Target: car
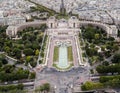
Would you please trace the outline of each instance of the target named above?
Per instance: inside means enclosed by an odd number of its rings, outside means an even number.
[[[6,84],[8,84],[8,82],[3,83]]]
[[[13,81],[14,84],[18,83],[18,81]]]

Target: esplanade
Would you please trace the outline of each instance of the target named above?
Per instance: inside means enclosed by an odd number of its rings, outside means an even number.
[[[72,17],[68,20],[64,19],[60,19],[60,20],[55,19],[55,17],[51,17],[46,21],[48,21],[47,26],[48,24],[48,29],[46,31],[49,37],[49,42],[50,42],[48,46],[49,46],[47,51],[46,62],[45,62],[48,67],[53,67],[53,66],[61,69],[75,67],[79,67],[77,66],[82,65],[81,53],[79,52],[81,52],[79,48],[78,36],[80,31],[79,26],[79,21],[76,17]],[[56,55],[55,51],[57,51],[58,56],[56,58],[55,53]],[[69,57],[70,56],[72,57]]]

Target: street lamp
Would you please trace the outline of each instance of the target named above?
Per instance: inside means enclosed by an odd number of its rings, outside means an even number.
[[[54,89],[54,93],[55,93],[55,91],[57,87],[55,84]]]
[[[73,92],[73,86],[72,83],[70,87],[72,92]]]

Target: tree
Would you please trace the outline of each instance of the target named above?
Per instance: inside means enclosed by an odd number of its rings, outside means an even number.
[[[31,61],[30,64],[33,68],[34,67],[37,65],[37,62],[33,61]]]
[[[43,34],[42,34],[40,35],[39,35],[38,39],[37,37],[38,42],[42,42],[43,36]]]
[[[106,66],[102,65],[97,66],[96,70],[97,70],[98,73],[102,74],[113,73],[111,74],[116,73],[120,73],[120,69],[118,68],[120,68],[120,64],[116,64],[114,65],[110,65]]]
[[[41,86],[40,87],[40,91],[45,91],[49,92],[50,90],[50,84],[48,83],[46,83]]]
[[[32,48],[32,43],[28,42],[30,43],[26,43],[25,46],[26,49],[29,48],[33,49]]]
[[[107,44],[106,47],[107,49],[112,50],[113,48],[114,47],[110,44]]]
[[[21,50],[17,48],[14,48],[13,51],[13,55],[17,57],[16,58],[20,59],[21,57]]]
[[[44,32],[47,27],[47,25],[46,24],[42,24],[40,27],[41,31],[43,31]]]
[[[18,84],[17,87],[17,89],[23,90],[24,86],[23,84]]]
[[[35,52],[35,55],[38,56],[39,55],[39,51],[38,48]]]
[[[50,84],[48,83],[46,83],[42,86],[44,86],[44,90],[46,90],[48,92],[50,89]]]
[[[6,43],[5,41],[5,45],[9,47],[12,47],[13,45],[12,41],[9,40],[8,42],[8,39]]]
[[[30,55],[34,55],[34,53],[32,49],[30,48],[26,49],[24,49],[23,52],[26,56]]]
[[[104,57],[102,53],[98,53],[99,60],[102,61],[104,60]]]
[[[118,37],[120,37],[120,30],[118,30]]]
[[[2,64],[4,64],[4,65],[8,63],[8,62],[4,57],[2,60]]]
[[[6,59],[5,55],[0,55],[0,63],[1,61],[3,65],[8,63],[8,61]]]
[[[19,90],[23,90],[23,86],[24,88],[23,84],[19,84],[17,85],[10,85],[4,86],[0,86],[0,93],[18,93],[22,93],[23,92],[18,92],[18,90]],[[16,92],[15,91],[13,92],[13,90],[17,90]]]
[[[109,62],[107,61],[105,61],[101,64],[107,66],[109,65]]]
[[[109,86],[115,88],[119,88],[120,86],[120,82],[119,84],[120,80],[120,75],[115,75],[117,76],[100,76],[99,82],[100,80],[100,82],[105,84],[105,86]]]
[[[107,58],[111,56],[111,51],[105,51],[104,53]]]
[[[1,59],[0,61],[0,67],[2,67],[2,64],[3,66]]]
[[[105,86],[101,83],[100,83],[88,82],[88,81],[83,85],[81,86],[82,90],[90,90],[103,88]]]
[[[114,55],[112,61],[114,63],[120,63],[120,53],[118,53]]]
[[[27,40],[27,34],[23,34],[22,39],[23,41]]]
[[[42,60],[39,60],[39,64],[42,64]]]
[[[99,73],[103,73],[101,74],[108,72],[106,68],[104,67],[106,66],[99,65],[101,66],[97,66],[96,71]]]
[[[10,73],[14,71],[15,67],[12,65],[6,65],[2,68],[6,73]]]
[[[83,85],[82,85],[81,89],[82,87],[82,90],[92,90],[94,86],[93,85],[91,82],[87,82]]]
[[[35,50],[35,49],[39,49],[40,47],[38,42],[34,42],[32,45],[32,49]]]
[[[0,51],[3,51],[4,43],[4,41],[1,37],[0,39]]]
[[[41,55],[41,57],[44,57],[44,52],[42,50]]]
[[[22,36],[22,31],[18,31],[17,33],[18,37]]]
[[[117,45],[113,45],[113,51],[118,51],[119,50],[119,46]]]
[[[97,55],[97,50],[94,48],[87,48],[86,51],[87,55],[91,57],[92,56]]]
[[[35,72],[31,72],[29,78],[31,79],[35,79],[36,75],[36,73]]]
[[[27,56],[26,58],[26,62],[34,61],[33,60],[33,58],[31,56]]]
[[[104,44],[102,47],[101,45],[101,50],[104,51],[105,51],[106,46]]]
[[[100,38],[100,34],[95,34],[95,37],[93,38],[98,39]]]
[[[36,36],[33,34],[28,34],[30,35],[26,38],[30,41],[33,42],[35,39],[36,41]]]
[[[5,46],[4,49],[5,52],[9,53],[11,50],[9,46]]]
[[[113,37],[109,37],[108,40],[110,41],[114,41],[116,39]]]

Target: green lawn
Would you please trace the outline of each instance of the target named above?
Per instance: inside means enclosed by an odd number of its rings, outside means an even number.
[[[72,63],[66,68],[60,68],[56,65],[58,64],[53,64],[53,68],[54,67],[59,70],[67,70],[71,68],[74,64]]]
[[[68,49],[68,61],[71,61],[69,62],[73,61],[73,55],[72,50],[72,46],[70,46],[66,49]]]
[[[57,46],[55,46],[54,49],[53,62],[54,62],[58,61],[59,53],[59,47]]]
[[[59,47],[57,46],[55,46],[54,49],[53,61],[55,62],[58,61],[59,55]],[[72,62],[73,60],[73,59],[72,46],[70,46],[67,48],[68,52],[68,61]]]

